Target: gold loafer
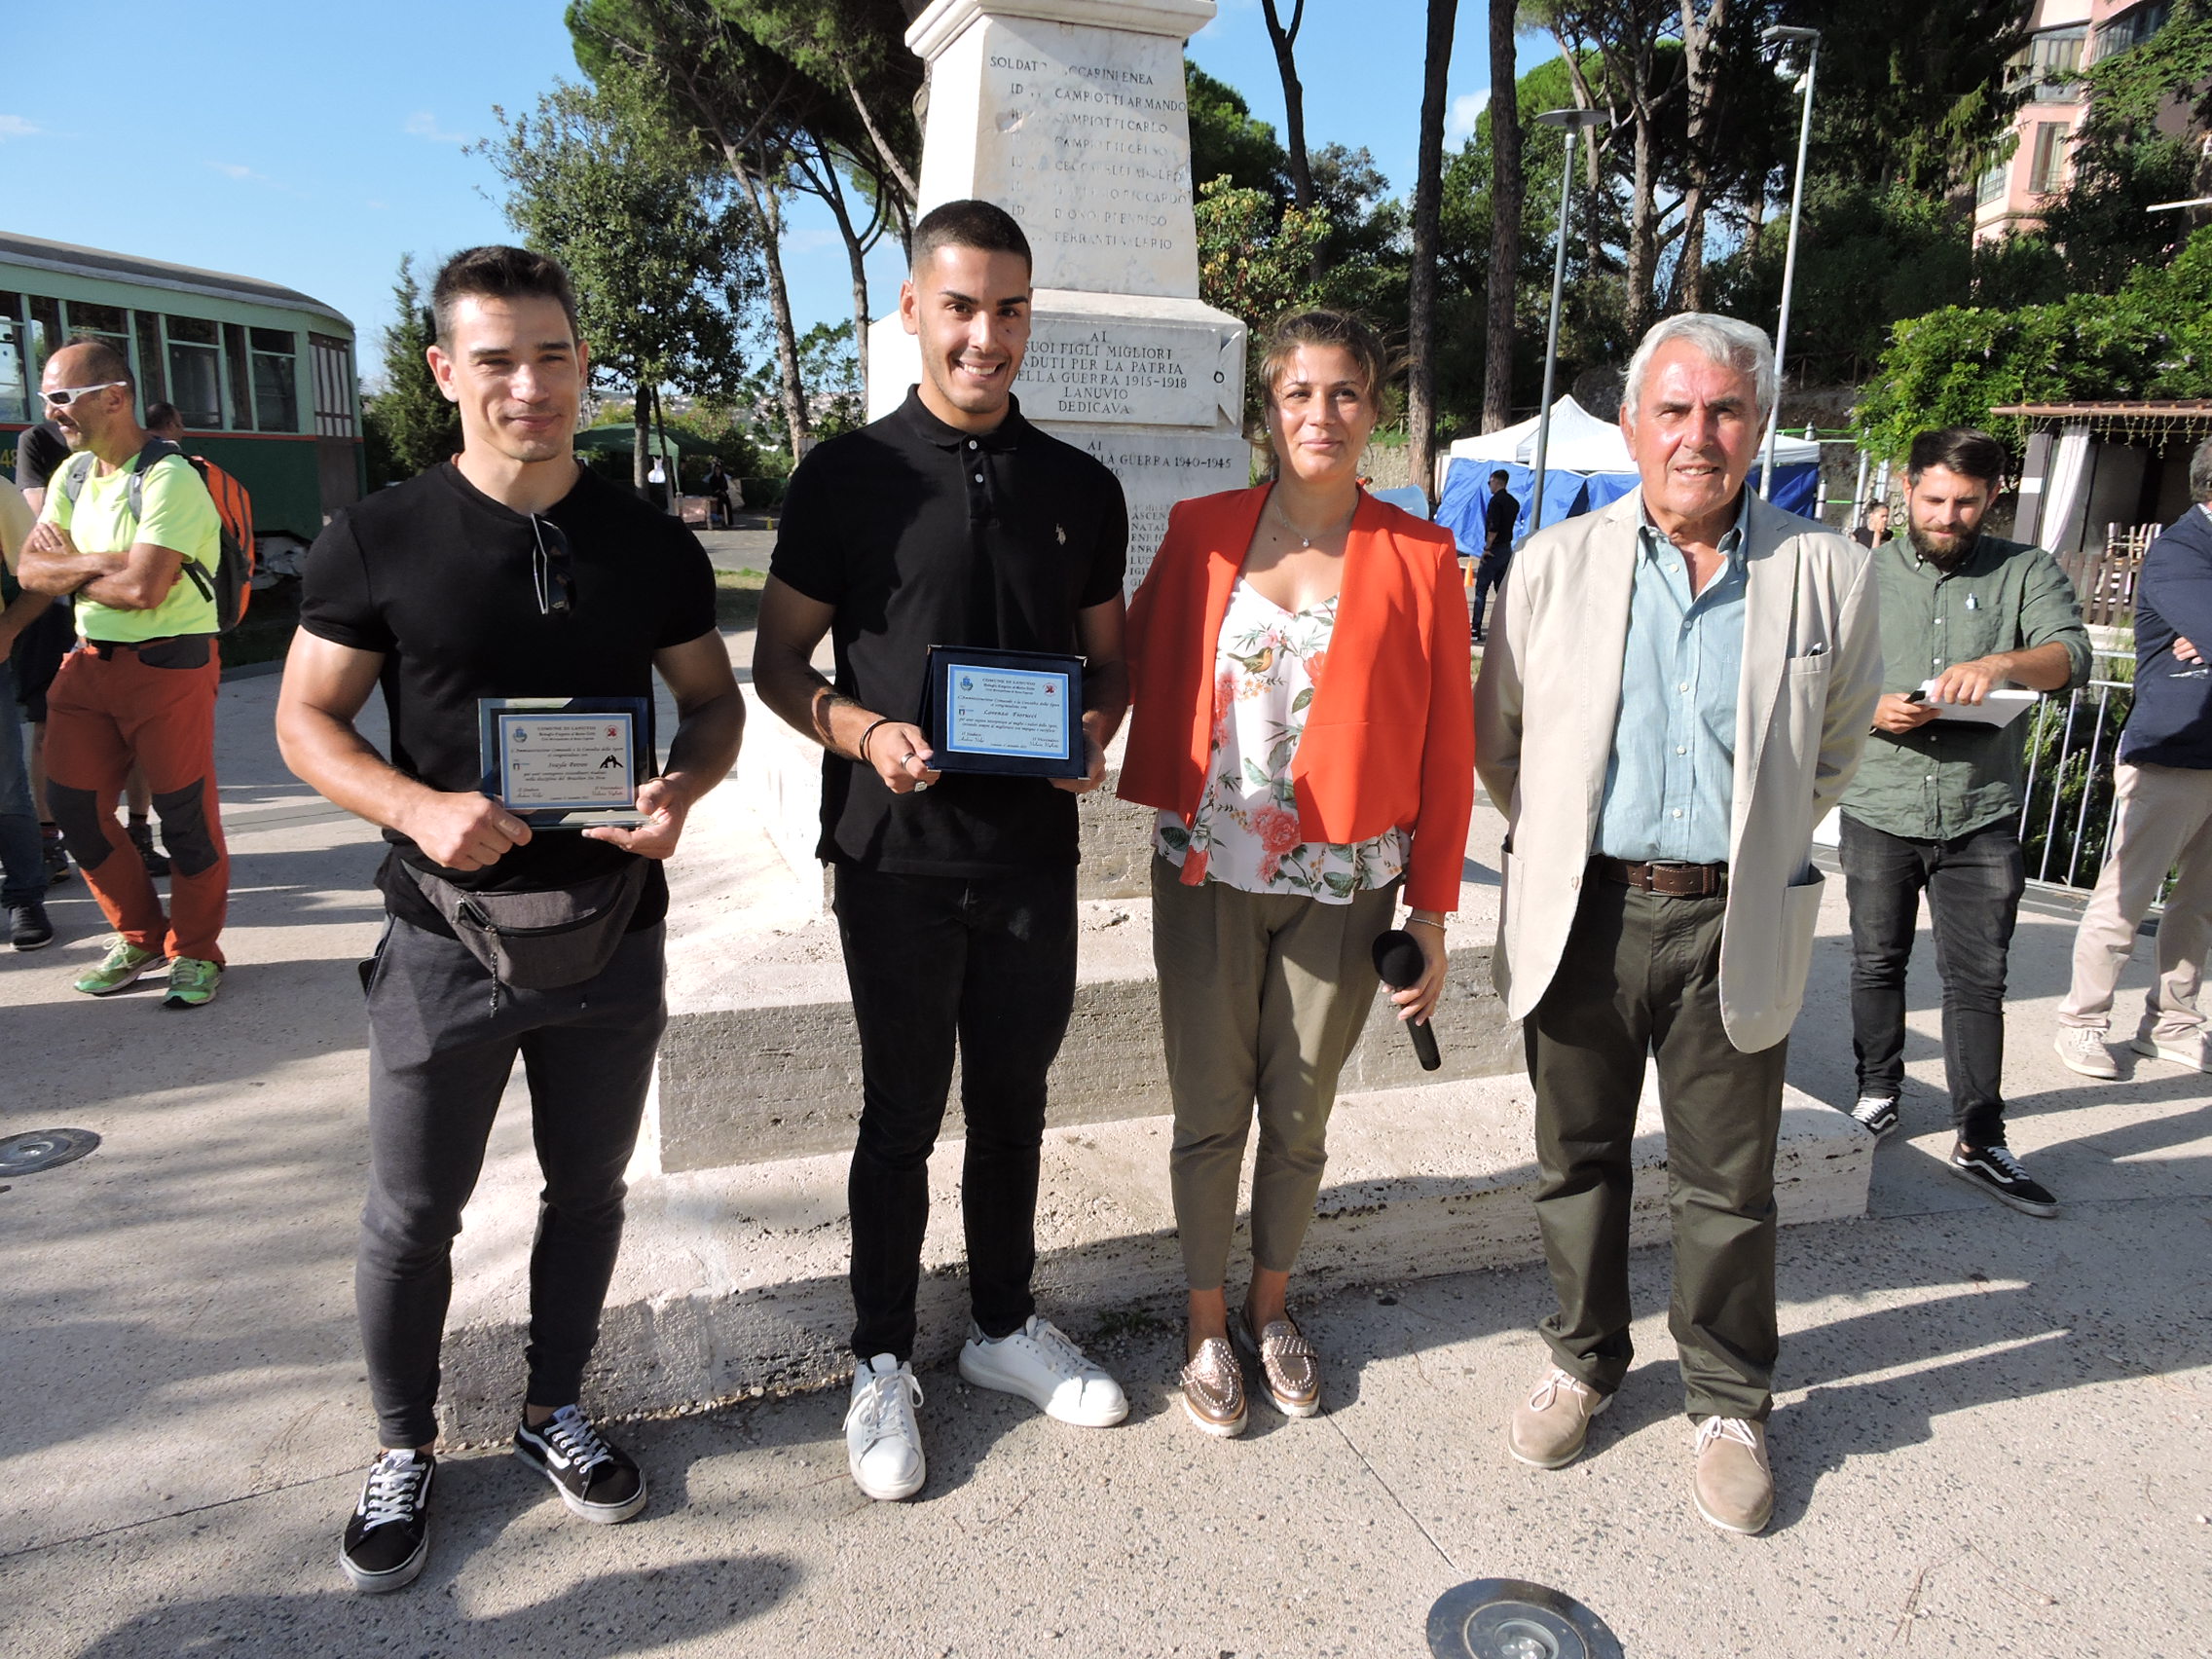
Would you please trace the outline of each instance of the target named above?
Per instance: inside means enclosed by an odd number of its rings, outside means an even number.
[[[1216,1337],[1205,1340],[1179,1374],[1184,1408],[1196,1425],[1207,1435],[1225,1438],[1242,1435],[1248,1419],[1241,1369],[1229,1343]]]
[[[1247,1310],[1240,1309],[1235,1331],[1241,1344],[1257,1355],[1268,1395],[1278,1410],[1292,1418],[1311,1418],[1318,1413],[1320,1386],[1317,1351],[1288,1316],[1256,1328]]]

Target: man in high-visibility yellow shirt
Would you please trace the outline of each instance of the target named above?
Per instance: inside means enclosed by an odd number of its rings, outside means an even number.
[[[228,859],[220,823],[212,754],[214,708],[220,679],[215,590],[220,555],[220,521],[206,488],[181,454],[165,447],[152,454],[135,413],[133,377],[124,356],[104,341],[75,341],[49,358],[41,381],[45,407],[74,452],[54,476],[19,565],[18,579],[30,591],[73,595],[79,640],[49,690],[48,798],[75,859],[118,936],[101,962],[74,983],[93,996],[120,991],[169,958],[169,1008],[203,1007],[220,987],[223,960],[218,941],[227,906]],[[143,767],[172,864],[169,916],[114,812],[132,763]]]

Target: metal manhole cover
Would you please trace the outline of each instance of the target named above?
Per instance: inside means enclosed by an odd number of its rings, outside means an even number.
[[[56,1128],[19,1134],[0,1141],[0,1176],[23,1175],[48,1169],[82,1158],[99,1146],[101,1138],[92,1131],[71,1128]]]
[[[1595,1613],[1558,1591],[1530,1582],[1507,1579],[1484,1579],[1460,1585],[1446,1592],[1432,1607],[1426,1628],[1429,1644],[1437,1659],[1624,1659],[1618,1640]]]

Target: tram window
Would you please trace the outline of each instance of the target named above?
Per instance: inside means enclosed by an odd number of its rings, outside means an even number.
[[[0,292],[0,421],[28,423],[32,418],[29,412],[29,386],[26,378],[21,326],[15,313],[17,296]]]
[[[133,313],[138,350],[137,367],[142,404],[149,405],[166,400],[167,396],[159,315],[144,312]]]
[[[186,427],[219,430],[223,424],[221,412],[219,334],[216,323],[203,319],[171,315],[166,318],[168,377],[170,395]]]
[[[223,328],[226,360],[229,371],[233,428],[243,430],[252,429],[251,393],[244,327],[232,323],[224,323]]]
[[[249,330],[254,406],[258,430],[274,432],[295,432],[299,430],[296,366],[296,337],[288,331],[255,328]]]
[[[26,302],[29,318],[27,368],[31,382],[35,386],[42,376],[46,361],[60,346],[64,339],[61,323],[59,301],[31,295]]]

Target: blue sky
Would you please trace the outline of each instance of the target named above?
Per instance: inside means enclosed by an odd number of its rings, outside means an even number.
[[[50,44],[38,57],[53,70],[42,77],[18,55],[0,92],[0,176],[10,181],[0,225],[15,232],[268,278],[304,291],[350,315],[363,336],[362,368],[373,372],[400,255],[420,260],[511,235],[498,205],[498,178],[463,146],[494,129],[493,105],[524,110],[558,78],[576,75],[558,0],[392,0],[371,7],[227,0],[154,5],[126,0],[104,12],[93,62],[71,70],[72,48]],[[1416,0],[1311,0],[1300,47],[1309,140],[1368,147],[1397,193],[1411,192],[1417,138],[1424,7]],[[1281,95],[1258,0],[1223,0],[1219,15],[1191,44],[1194,58],[1240,91],[1280,131]],[[845,255],[828,214],[802,198],[792,207],[785,261],[800,326],[850,314]],[[1463,4],[1451,80],[1455,136],[1465,131],[1488,90],[1486,9]],[[879,313],[894,302],[903,263],[886,249],[870,264],[872,303]],[[1524,40],[1524,64],[1549,48]]]

